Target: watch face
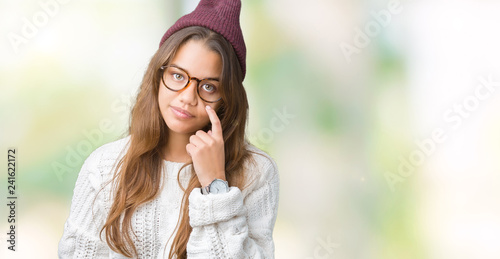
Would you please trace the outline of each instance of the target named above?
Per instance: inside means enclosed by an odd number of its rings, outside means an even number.
[[[210,193],[215,193],[213,194],[219,193],[223,193],[227,192],[227,186],[225,182],[223,181],[218,179],[218,180],[213,181],[210,186]]]

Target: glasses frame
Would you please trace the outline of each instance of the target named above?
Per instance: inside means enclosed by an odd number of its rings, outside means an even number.
[[[207,80],[211,80],[215,81],[220,82],[218,79],[214,78],[209,78],[199,79],[195,77],[191,77],[188,72],[181,68],[177,66],[173,65],[164,65],[166,66],[161,66],[160,69],[162,71],[161,76],[161,80],[164,86],[170,90],[176,92],[180,91],[184,89],[190,84],[193,79],[197,82],[196,85],[197,92],[198,96],[201,99],[205,102],[211,103],[215,103],[221,100],[222,96],[218,99],[214,101],[208,101],[201,97],[200,93],[199,92],[199,86],[202,81]],[[167,85],[164,80],[164,74],[167,68],[170,68],[168,67],[173,67],[182,71],[188,76],[188,80],[185,86],[180,89],[176,90],[169,87]]]

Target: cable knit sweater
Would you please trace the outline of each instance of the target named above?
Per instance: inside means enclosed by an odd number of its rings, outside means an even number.
[[[274,258],[274,246],[272,235],[277,213],[279,185],[279,179],[276,163],[262,151],[249,144],[248,149],[263,155],[252,154],[256,163],[245,163],[245,177],[251,182],[243,191],[236,187],[230,187],[229,193],[202,195],[199,188],[195,188],[189,195],[189,212],[190,224],[193,228],[187,246],[187,258]],[[100,240],[99,232],[107,217],[113,198],[112,184],[105,184],[112,178],[116,162],[127,152],[130,136],[104,145],[94,151],[84,162],[75,185],[69,216],[64,226],[64,232],[58,247],[59,258],[127,258],[109,249],[103,232]],[[160,194],[153,200],[140,206],[132,217],[131,226],[137,236],[131,235],[138,253],[137,258],[167,258],[173,238],[168,239],[175,230],[179,214],[183,192],[178,185],[177,175],[183,163],[164,161],[164,167]],[[186,187],[190,176],[190,165],[183,169],[179,176],[180,182]]]

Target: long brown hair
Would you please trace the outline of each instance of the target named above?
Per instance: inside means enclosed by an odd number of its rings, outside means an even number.
[[[222,85],[222,102],[217,111],[223,129],[226,177],[230,185],[243,188],[244,176],[244,162],[251,157],[250,151],[245,148],[245,130],[248,114],[248,103],[246,93],[242,84],[242,71],[236,55],[231,45],[220,35],[206,28],[194,26],[180,30],[168,38],[151,59],[142,81],[135,105],[132,110],[129,131],[131,137],[127,152],[118,163],[113,178],[115,197],[106,221],[101,231],[105,231],[106,241],[112,250],[125,256],[130,257],[137,255],[137,251],[130,234],[132,215],[140,205],[156,198],[159,194],[161,175],[164,162],[161,149],[168,142],[168,135],[167,126],[161,115],[158,102],[158,92],[160,85],[160,67],[169,63],[181,46],[190,40],[202,41],[209,49],[218,53],[222,60],[222,73],[220,77]],[[187,258],[186,246],[192,229],[189,223],[188,202],[189,193],[195,188],[200,186],[192,165],[191,176],[187,188],[182,187],[178,176],[179,186],[184,190],[176,234],[168,257]],[[206,131],[211,128],[209,123],[202,129]],[[191,165],[192,161],[181,168]]]

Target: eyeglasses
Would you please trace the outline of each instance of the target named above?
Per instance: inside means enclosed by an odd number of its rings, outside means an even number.
[[[217,102],[222,99],[221,93],[220,84],[218,79],[211,78],[199,79],[194,77],[190,77],[186,71],[181,68],[171,65],[167,66],[162,66],[159,68],[163,71],[162,80],[163,84],[169,89],[176,92],[181,90],[188,86],[192,79],[197,82],[197,91],[198,95],[202,100],[206,102],[213,103]]]

